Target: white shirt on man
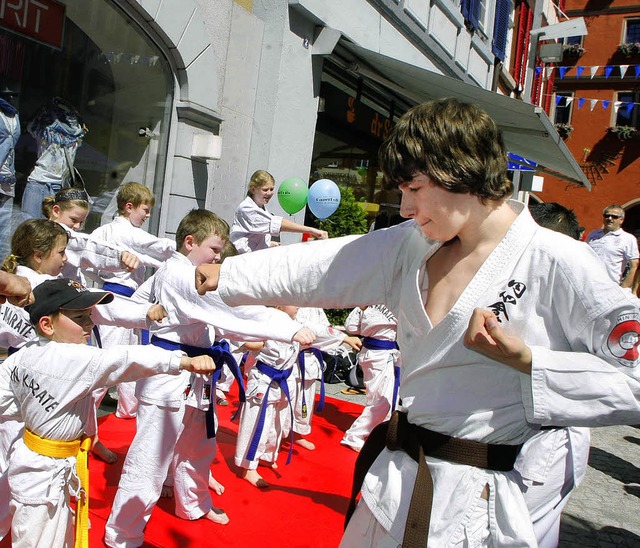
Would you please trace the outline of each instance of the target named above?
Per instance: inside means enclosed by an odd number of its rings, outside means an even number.
[[[630,260],[637,260],[640,256],[636,237],[620,228],[618,230],[606,232],[602,229],[598,229],[591,232],[587,238],[587,242],[603,262],[611,279],[619,284]]]

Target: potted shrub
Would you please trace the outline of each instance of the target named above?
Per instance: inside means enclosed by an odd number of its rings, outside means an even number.
[[[581,57],[586,51],[582,45],[578,44],[565,44],[563,50],[563,56],[565,57],[574,58]]]
[[[626,57],[630,57],[640,53],[640,42],[635,42],[631,43],[626,43],[618,45],[618,51]]]
[[[611,133],[615,135],[621,140],[625,140],[630,139],[638,135],[638,131],[635,127],[629,126],[620,125],[620,126],[609,127],[608,130]]]
[[[561,137],[563,139],[567,139],[570,135],[574,128],[570,124],[564,123],[558,123],[554,125],[554,126],[558,133]]]

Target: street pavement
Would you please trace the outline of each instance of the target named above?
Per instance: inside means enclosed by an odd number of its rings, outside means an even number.
[[[562,516],[560,535],[560,547],[640,547],[640,426],[617,426],[613,427],[593,428],[591,432],[591,448],[587,473],[583,483],[573,492]]]

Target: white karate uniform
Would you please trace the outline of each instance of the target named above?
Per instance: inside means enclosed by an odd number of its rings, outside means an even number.
[[[230,240],[234,245],[240,254],[263,249],[269,248],[271,243],[272,237],[277,237],[280,233],[283,218],[272,214],[263,207],[258,206],[252,198],[249,196],[240,203],[235,212],[234,220],[231,227],[230,234]]]
[[[67,261],[63,267],[61,273],[62,277],[73,279],[87,286],[86,273],[94,281],[98,280],[94,273],[99,270],[110,271],[122,270],[121,256],[122,251],[115,246],[99,240],[91,235],[73,230],[65,225],[58,223],[64,228],[68,235],[66,250]]]
[[[81,438],[92,404],[92,392],[97,386],[113,385],[122,380],[133,380],[158,373],[178,374],[182,352],[168,352],[159,348],[125,347],[112,348],[107,351],[84,345],[57,343],[38,338],[30,342],[21,350],[7,359],[0,371],[0,413],[4,419],[21,418],[29,430],[41,437],[54,440],[70,441]],[[79,484],[75,469],[75,457],[57,459],[43,456],[28,449],[22,439],[17,439],[11,450],[7,474],[13,514],[12,537],[15,546],[72,546],[74,537],[69,498],[78,494]]]
[[[344,307],[385,303],[398,319],[397,341],[404,355],[399,395],[411,423],[456,437],[496,444],[521,444],[536,432],[536,424],[555,425],[636,424],[640,419],[640,389],[637,346],[640,340],[639,300],[610,280],[601,262],[587,245],[536,225],[522,203],[510,201],[518,217],[445,317],[434,327],[425,312],[424,301],[429,281],[424,264],[442,245],[425,237],[414,220],[362,236],[315,242],[312,250],[300,244],[227,259],[221,267],[219,293],[229,305],[256,302],[305,306]],[[495,472],[426,457],[435,484],[429,538],[433,546],[461,544],[481,531],[491,530],[489,539],[481,532],[477,542],[505,546],[536,545],[529,512],[514,473]],[[417,465],[405,452],[384,450],[367,474],[362,491],[364,504],[395,542],[401,542]],[[462,341],[475,306],[493,310],[506,332],[520,336],[531,349],[533,362],[530,376],[466,348]],[[350,526],[345,535],[345,545],[358,543]],[[488,504],[480,496],[487,484],[490,492]],[[354,269],[353,264],[368,264],[368,269]]]
[[[549,430],[541,430],[525,443],[514,465],[514,470],[520,475],[518,479],[532,520],[536,538],[540,548],[554,548],[558,547],[561,514],[569,499],[570,492],[581,483],[586,473],[590,448],[590,430],[584,427],[568,427]]]
[[[105,269],[97,270],[97,276],[105,282],[116,283],[135,290],[144,281],[145,267],[157,268],[175,252],[175,241],[165,238],[159,238],[131,224],[129,220],[122,216],[117,216],[112,222],[95,229],[91,235],[95,240],[109,242],[117,247],[135,254],[139,258],[141,265],[136,269],[130,272],[123,268],[117,269]],[[104,327],[99,330],[103,348],[108,348],[113,345],[134,344],[139,343],[139,333],[130,329],[115,327]],[[135,416],[137,405],[134,384],[119,384],[118,389],[118,401],[116,415],[122,418],[131,418]],[[127,298],[116,294],[112,306],[120,306]]]
[[[24,345],[28,341],[34,338],[36,334],[30,321],[28,312],[23,308],[15,306],[7,302],[0,305],[0,347],[5,348],[18,348]],[[54,277],[47,274],[41,274],[26,266],[19,265],[16,270],[16,274],[24,277],[28,279],[33,289],[41,283]]]
[[[139,381],[136,392],[140,403],[136,434],[128,452],[105,532],[105,541],[110,547],[140,546],[144,538],[144,529],[156,504],[168,473],[173,478],[175,509],[177,517],[192,520],[200,518],[213,508],[208,486],[209,468],[216,452],[215,438],[206,439],[205,411],[211,403],[210,377],[184,372],[176,377],[161,375]],[[281,311],[261,306],[230,308],[214,292],[200,297],[194,287],[195,267],[186,256],[176,252],[132,297],[133,302],[160,301],[166,309],[169,316],[151,333],[163,339],[204,349],[203,354],[221,337],[240,337],[246,340],[261,340],[266,336],[290,341],[301,326]]]
[[[248,374],[245,403],[242,407],[236,446],[235,465],[247,469],[256,469],[260,460],[273,463],[277,460],[282,437],[288,435],[292,427],[291,412],[287,398],[281,387],[256,367],[252,367]],[[295,403],[295,394],[301,384],[293,374],[298,366],[296,360],[301,347],[297,342],[285,343],[267,339],[262,350],[255,354],[257,362],[261,362],[279,371],[292,370],[286,382],[291,399],[291,405]],[[344,335],[329,327],[316,333],[316,339],[312,346],[321,350],[332,351],[344,341]],[[253,459],[246,458],[256,429],[264,398],[268,390],[269,391],[265,414],[264,426],[258,444],[258,448]],[[308,408],[313,405],[313,400],[307,403]]]
[[[365,441],[375,426],[390,418],[395,384],[394,367],[400,367],[400,352],[396,349],[384,350],[370,349],[363,346],[359,352],[357,358],[363,372],[363,380],[366,390],[366,402],[362,412],[345,433],[340,443],[359,449],[363,446]],[[356,334],[381,340],[395,342],[397,321],[391,312],[383,305],[373,305],[363,310],[358,306],[350,313],[345,322],[345,328],[349,334]]]
[[[312,352],[304,352],[305,380],[303,387],[300,368],[295,366],[291,376],[296,381],[294,401],[294,422],[293,431],[301,435],[308,435],[311,431],[311,424],[315,409],[314,403],[318,385],[317,381],[322,377],[325,366],[324,362],[320,363]],[[332,333],[343,341],[347,335],[337,330],[333,329],[323,309],[302,307],[297,310],[296,320],[316,333],[325,332],[330,329]],[[303,403],[306,403],[306,417],[303,412]]]

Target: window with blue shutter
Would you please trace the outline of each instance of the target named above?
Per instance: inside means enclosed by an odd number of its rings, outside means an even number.
[[[480,0],[461,0],[461,12],[463,16],[466,27],[473,32],[479,28],[479,22]]]
[[[511,0],[496,0],[495,15],[493,34],[492,52],[501,62],[505,60],[509,20]]]

